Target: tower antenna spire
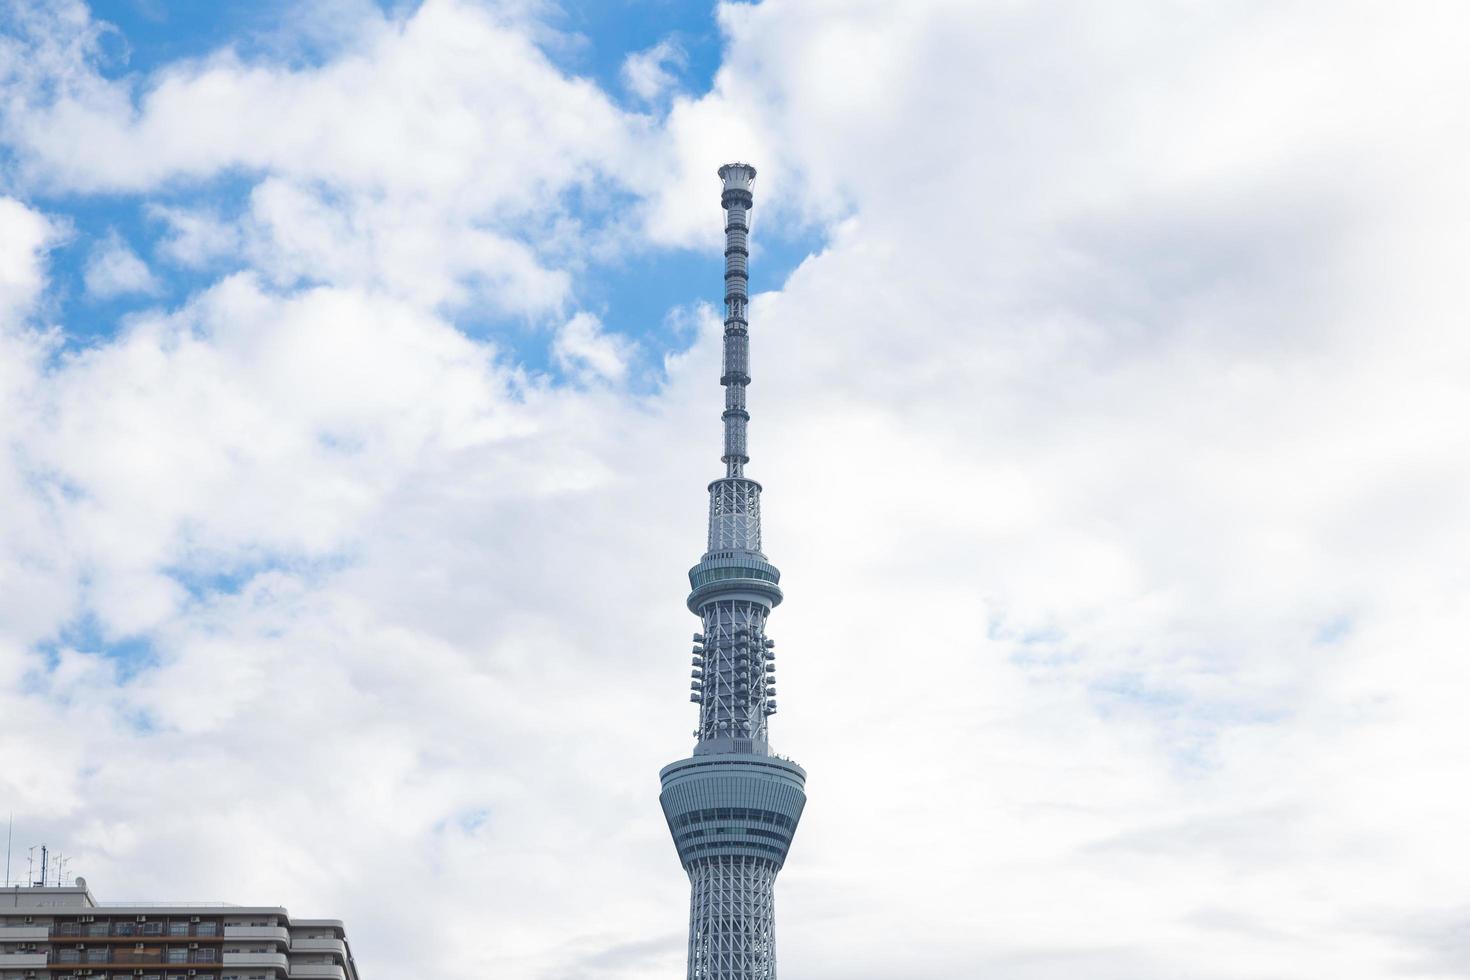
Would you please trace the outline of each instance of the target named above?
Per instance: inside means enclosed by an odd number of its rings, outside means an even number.
[[[748,301],[749,224],[748,216],[753,204],[752,185],[756,175],[755,167],[742,162],[723,165],[718,172],[723,182],[721,203],[725,211],[725,304],[723,368],[720,384],[725,387],[724,434],[724,456],[727,478],[741,478],[747,461],[747,427],[749,416],[746,406],[746,388],[750,383],[747,309]]]

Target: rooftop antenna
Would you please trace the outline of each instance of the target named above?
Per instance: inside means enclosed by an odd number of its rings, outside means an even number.
[[[4,887],[9,887],[11,880],[11,856],[13,833],[13,811],[10,812],[8,824],[5,875]]]
[[[28,850],[28,862],[27,887],[35,885],[34,872],[34,854],[36,845],[31,845]]]
[[[48,847],[44,842],[41,846],[41,872],[40,879],[35,883],[41,887],[45,887],[48,874]]]
[[[65,868],[72,858],[58,855],[57,864],[57,887],[66,887],[66,877]]]

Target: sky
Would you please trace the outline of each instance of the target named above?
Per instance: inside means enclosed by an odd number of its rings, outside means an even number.
[[[777,890],[781,971],[806,980],[1272,980],[1446,978],[1470,974],[1469,605],[1470,397],[1464,259],[1470,252],[1469,7],[1457,2],[877,0],[273,2],[2,0],[0,35],[0,810],[14,813],[16,858],[44,840],[105,900],[224,900],[344,919],[364,977],[425,979],[473,970],[505,980],[628,980],[682,975],[688,886],[657,808],[658,769],[691,749],[685,572],[702,550],[706,482],[719,474],[720,163],[754,162],[751,475],[765,484],[765,543],[788,596],[770,622],[783,668],[774,746],[808,768],[810,803]]]

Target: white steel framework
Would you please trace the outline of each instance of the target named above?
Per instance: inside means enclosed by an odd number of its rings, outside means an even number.
[[[761,745],[766,744],[768,710],[775,695],[774,654],[766,645],[764,629],[768,608],[759,602],[744,600],[723,600],[706,604],[702,610],[704,621],[704,662],[700,724],[695,736],[703,743],[722,738],[753,741]]]
[[[710,503],[708,545],[708,552],[740,550],[760,553],[761,547],[760,484],[748,479],[726,479],[715,481],[710,487]]]
[[[688,959],[688,980],[745,980],[757,977],[763,980],[776,980],[774,923],[774,887],[778,866],[764,859],[745,857],[722,857],[705,861],[690,867],[691,895]]]

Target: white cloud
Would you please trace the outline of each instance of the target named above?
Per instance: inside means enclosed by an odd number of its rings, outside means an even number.
[[[622,68],[622,76],[624,83],[633,94],[645,102],[655,101],[676,87],[679,81],[674,71],[687,65],[687,54],[674,38],[665,38],[646,50],[630,54],[625,58]]]
[[[599,319],[584,312],[577,314],[558,330],[554,340],[552,351],[558,365],[564,370],[585,378],[593,377],[615,382],[623,379],[627,371],[630,346],[626,339],[605,332]]]
[[[1439,262],[1374,267],[1373,255],[1461,252],[1460,217],[1434,213],[1468,147],[1428,155],[1437,93],[1460,86],[1462,69],[1431,22],[1348,21],[1320,34],[1311,4],[1252,17],[1178,11],[1135,33],[1121,10],[1061,19],[1050,5],[982,9],[913,4],[882,15],[773,4],[726,8],[732,49],[716,93],[673,114],[683,160],[708,154],[718,119],[760,119],[777,166],[763,167],[756,198],[851,202],[858,218],[754,313],[753,455],[772,502],[771,549],[791,579],[810,582],[843,555],[843,583],[815,607],[794,599],[778,612],[785,641],[811,657],[787,657],[783,700],[799,756],[833,785],[862,786],[875,758],[914,760],[877,801],[813,802],[804,861],[790,869],[782,915],[842,924],[842,945],[785,930],[783,967],[828,975],[1217,976],[1388,975],[1429,952],[1383,918],[1389,906],[1413,918],[1464,904],[1458,885],[1435,872],[1452,835],[1410,832],[1421,793],[1460,764],[1447,712],[1423,703],[1422,677],[1459,689],[1467,676],[1440,653],[1459,629],[1442,543],[1467,529],[1457,492],[1470,470],[1445,426],[1468,408],[1442,358],[1456,302],[1438,296]],[[1416,50],[1417,70],[1388,83],[1360,59],[1389,50]],[[693,216],[676,181],[663,214]],[[893,950],[933,949],[930,960],[900,966]],[[1436,803],[1463,818],[1470,801],[1456,792]],[[1391,334],[1375,297],[1394,296]],[[1357,898],[1353,882],[1386,883]],[[1260,37],[1295,38],[1262,51]]]
[[[560,74],[510,15],[464,0],[434,0],[401,17],[384,15],[372,4],[344,4],[341,13],[363,19],[340,27],[329,59],[317,68],[244,60],[231,49],[165,67],[149,78],[108,79],[97,70],[96,28],[79,9],[28,12],[36,35],[28,46],[0,47],[0,60],[13,77],[4,117],[24,184],[70,191],[146,192],[185,181],[244,176],[253,186],[242,243],[275,280],[360,284],[448,307],[476,303],[517,315],[560,316],[568,291],[565,248],[585,249],[580,237],[565,234],[568,193],[625,180],[646,136],[641,117],[627,115],[591,83]],[[235,238],[209,221],[172,205],[160,213],[175,226],[162,248],[164,257],[196,268],[231,250]]]
[[[47,284],[47,253],[67,233],[63,222],[10,198],[0,196],[0,444],[5,450],[0,456],[0,526],[0,610],[0,690],[18,681],[18,651],[46,636],[75,608],[76,596],[71,586],[77,573],[71,556],[57,546],[51,502],[39,493],[19,464],[25,457],[28,439],[40,423],[45,387],[44,368],[55,347],[55,334],[30,326],[46,306],[43,297]],[[27,764],[23,772],[30,773],[35,767]]]
[[[153,293],[159,290],[159,284],[147,265],[114,230],[95,245],[90,254],[84,272],[84,282],[87,292],[94,297],[106,298],[135,293]]]
[[[1465,83],[1461,13],[1292,4],[1246,10],[1159,5],[787,4],[725,6],[726,60],[708,97],[676,99],[659,133],[545,62],[515,24],[445,2],[353,33],[324,68],[292,70],[218,55],[141,81],[137,108],[54,43],[15,71],[67,75],[70,100],[20,112],[31,178],[134,190],[238,167],[255,175],[236,231],[244,270],[80,353],[50,360],[44,336],[12,331],[0,363],[6,455],[0,459],[0,793],[113,898],[183,893],[345,917],[363,969],[413,978],[475,959],[512,978],[634,978],[680,969],[685,885],[656,812],[656,768],[686,748],[680,573],[700,550],[704,478],[719,472],[718,329],[708,321],[658,393],[634,397],[616,384],[556,386],[456,328],[451,316],[481,300],[559,318],[552,351],[579,380],[623,378],[629,353],[592,315],[565,313],[589,230],[559,203],[560,192],[620,178],[652,189],[635,211],[659,241],[717,241],[715,165],[740,156],[758,163],[756,246],[777,222],[817,221],[830,241],[781,285],[753,258],[751,472],[766,483],[767,542],[789,596],[771,622],[783,656],[777,744],[811,769],[811,805],[780,887],[783,971],[809,977],[1445,977],[1462,974],[1467,748],[1461,717],[1470,465],[1461,436],[1470,348],[1456,276],[1466,245],[1463,134],[1442,124]],[[51,220],[12,204],[25,235],[0,245],[0,281],[24,312],[39,300]],[[154,665],[116,664],[57,636],[83,614],[107,637],[141,636]],[[425,915],[413,930],[376,898],[385,880]],[[114,151],[78,161],[64,149],[94,138]],[[169,776],[137,795],[139,764]]]
[[[0,196],[0,282],[0,330],[30,312],[39,297],[45,282],[45,257],[47,250],[59,241],[63,230],[53,221],[14,198]]]
[[[498,312],[531,315],[559,309],[570,300],[570,278],[564,270],[546,268],[534,249],[511,237],[393,197],[341,198],[273,177],[261,182],[252,192],[248,219],[244,225],[245,247],[256,265],[280,285],[319,281],[387,292],[425,306],[465,307],[472,303]]]
[[[156,247],[159,255],[169,261],[188,268],[206,268],[216,261],[235,256],[241,248],[241,236],[238,224],[206,210],[153,204],[147,209],[150,217],[165,224],[168,229],[167,237],[161,240]]]
[[[402,20],[384,18],[366,4],[361,9],[379,19],[352,34],[358,39],[321,67],[292,68],[246,62],[228,49],[201,60],[168,66],[141,92],[91,73],[89,61],[68,63],[69,86],[21,85],[8,115],[31,178],[49,185],[85,189],[144,189],[174,177],[208,176],[230,167],[269,171],[292,179],[366,191],[389,189],[440,199],[453,195],[467,209],[496,205],[529,213],[547,205],[561,186],[591,173],[600,154],[616,158],[629,144],[620,114],[595,86],[561,75],[521,32],[501,22],[481,4],[434,0]],[[84,51],[91,29],[68,20],[51,28],[69,51]],[[75,153],[81,140],[101,140],[91,153]],[[536,139],[516,138],[518,129],[530,126]]]

